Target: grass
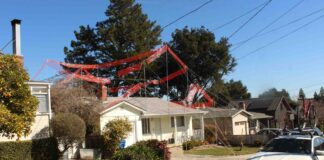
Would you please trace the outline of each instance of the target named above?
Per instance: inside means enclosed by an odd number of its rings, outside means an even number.
[[[237,155],[252,154],[258,152],[259,148],[260,147],[249,147],[245,146],[240,152],[240,147],[219,147],[204,149],[199,149],[195,150],[195,149],[187,151],[183,152],[187,154],[205,155],[225,156],[228,155]]]

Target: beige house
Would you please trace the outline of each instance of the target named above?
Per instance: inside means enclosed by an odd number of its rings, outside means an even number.
[[[20,141],[21,140],[25,140],[38,139],[45,138],[49,137],[49,125],[52,114],[51,110],[50,93],[50,83],[43,82],[29,81],[31,82],[26,82],[29,86],[31,92],[33,96],[37,97],[38,101],[39,101],[38,108],[36,112],[35,120],[31,127],[31,132],[28,136],[24,137],[21,137]],[[14,141],[17,139],[14,137],[10,139],[6,137],[1,137],[0,135],[0,141]]]
[[[126,146],[136,143],[138,141],[152,139],[164,140],[174,144],[179,144],[190,139],[197,139],[204,140],[204,121],[203,116],[206,112],[196,109],[188,108],[178,104],[166,101],[160,98],[138,97],[132,97],[124,99],[115,98],[109,97],[107,101],[105,101],[103,106],[99,108],[100,118],[100,129],[103,130],[105,125],[110,121],[117,118],[126,118],[132,123],[132,130],[129,134],[126,140]]]
[[[24,137],[23,137],[19,140],[27,140],[44,138],[49,137],[49,124],[51,117],[51,112],[50,91],[50,83],[43,82],[37,81],[28,81],[30,82],[26,82],[29,86],[30,92],[31,90],[32,95],[36,96],[39,102],[38,108],[36,112],[35,120],[31,127],[31,132],[28,136]],[[21,20],[15,19],[11,21],[13,37],[11,38],[15,41],[13,41],[13,55],[23,64],[24,62],[24,58],[21,52],[20,37],[20,30]],[[11,140],[6,137],[1,137],[0,135],[0,141],[13,141],[17,139],[14,136]],[[0,55],[1,57],[1,52]]]
[[[244,110],[231,109],[215,108],[204,108],[203,111],[207,111],[208,112],[205,116],[204,118],[205,126],[209,126],[210,127],[204,129],[209,129],[213,128],[216,130],[211,132],[216,133],[215,135],[216,139],[220,136],[225,137],[223,136],[230,135],[248,135],[249,133],[249,120],[252,115],[248,112]]]

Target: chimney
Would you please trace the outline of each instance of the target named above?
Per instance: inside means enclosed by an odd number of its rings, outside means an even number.
[[[100,84],[99,93],[99,99],[103,101],[106,101],[107,99],[107,88],[104,84]]]
[[[13,48],[13,53],[16,59],[17,58],[22,64],[24,63],[24,59],[22,54],[21,53],[21,41],[20,32],[21,20],[15,19],[14,18],[11,22],[12,27],[12,31],[13,35],[12,33],[13,38],[12,36]]]
[[[247,110],[246,109],[246,103],[244,101],[240,101],[242,102],[239,102],[238,107],[239,105],[239,109]]]

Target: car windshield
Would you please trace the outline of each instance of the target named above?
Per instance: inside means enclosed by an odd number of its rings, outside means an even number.
[[[293,153],[306,154],[310,154],[311,152],[311,140],[301,139],[289,139],[283,138],[285,139],[273,139],[271,142],[264,146],[264,148],[260,151],[267,152],[282,152]]]

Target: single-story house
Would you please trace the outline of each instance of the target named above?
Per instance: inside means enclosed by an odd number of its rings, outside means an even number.
[[[107,101],[104,101],[102,106],[98,109],[100,115],[100,128],[102,132],[105,125],[110,121],[117,118],[126,118],[132,123],[132,130],[129,134],[126,140],[126,146],[132,145],[138,141],[151,139],[166,140],[170,143],[179,144],[189,139],[197,139],[204,140],[204,121],[203,116],[205,112],[198,109],[188,108],[181,105],[158,98],[148,97],[131,97],[123,99],[112,97],[108,97]]]
[[[273,118],[267,117],[269,118],[260,118],[259,121],[261,127],[280,128],[288,127],[289,128],[293,128],[294,126],[293,119],[294,121],[294,116],[295,112],[294,111],[291,107],[286,99],[282,96],[283,97],[263,98],[254,98],[246,100],[237,100],[233,102],[236,103],[238,108],[242,109],[246,109],[246,111],[256,113],[260,113],[266,116],[270,116]]]
[[[261,130],[263,128],[270,128],[270,121],[273,117],[263,113],[255,112],[250,112],[252,111],[248,112],[252,115],[250,118],[249,123],[250,129],[249,127],[250,134],[255,134]],[[259,121],[266,122],[266,125],[265,125]]]
[[[249,119],[252,115],[248,112],[244,110],[240,110],[233,108],[234,109],[217,108],[213,108],[210,107],[201,109],[202,110],[207,112],[207,113],[204,117],[205,126],[205,130],[208,129],[215,129],[215,131],[211,131],[211,133],[215,134],[215,140],[216,140],[223,137],[227,135],[248,135],[249,133]]]

